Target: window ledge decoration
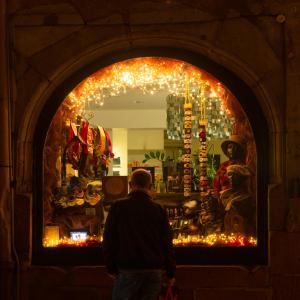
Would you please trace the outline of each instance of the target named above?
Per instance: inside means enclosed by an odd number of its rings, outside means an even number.
[[[253,237],[241,235],[233,234],[225,235],[227,234],[211,234],[206,236],[196,235],[180,235],[173,239],[173,243],[175,247],[186,246],[195,246],[208,247],[212,246],[227,247],[253,247],[257,246],[257,239]],[[102,237],[92,236],[88,236],[87,238],[75,240],[71,238],[66,237],[59,239],[51,239],[47,237],[43,240],[43,246],[48,248],[49,247],[59,247],[63,248],[70,247],[97,247],[101,245],[102,241]]]

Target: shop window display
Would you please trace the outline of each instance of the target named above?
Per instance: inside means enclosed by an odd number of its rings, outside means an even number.
[[[174,244],[178,247],[235,247],[252,247],[257,245],[256,210],[256,148],[253,134],[250,124],[238,101],[224,85],[206,72],[184,62],[172,59],[148,57],[128,60],[112,65],[93,74],[78,85],[64,100],[54,117],[49,129],[44,147],[43,182],[44,231],[43,242],[44,247],[92,247],[101,245],[103,228],[108,209],[114,199],[127,195],[129,174],[136,168],[146,168],[153,174],[153,200],[161,204],[167,212],[174,235]],[[97,111],[112,113],[113,109],[105,110],[114,101],[115,97],[125,95],[131,89],[138,89],[154,98],[157,91],[163,90],[167,92],[161,100],[165,127],[154,128],[163,132],[161,146],[156,146],[157,138],[148,136],[149,146],[135,146],[129,145],[131,125],[136,130],[133,120],[117,120],[116,126],[102,118],[97,118]],[[121,135],[114,134],[121,128],[128,136],[122,143],[118,142]],[[119,183],[114,181],[119,175],[123,179]],[[149,111],[148,118],[153,118]],[[138,127],[144,131],[146,127]]]

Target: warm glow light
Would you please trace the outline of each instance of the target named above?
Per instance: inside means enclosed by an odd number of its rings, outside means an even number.
[[[185,96],[185,78],[189,78],[189,84],[190,96],[193,100],[198,97],[200,88],[204,86],[206,93],[217,97],[222,101],[226,93],[226,88],[224,87],[211,76],[207,73],[187,63],[174,59],[154,57],[144,57],[140,58],[131,59],[114,64],[108,67],[104,68],[88,77],[77,86],[68,96],[76,109],[88,107],[90,101],[101,106],[107,98],[126,93],[127,89],[138,88],[145,94],[153,94],[160,90],[167,90],[172,95],[181,96]]]
[[[191,245],[198,246],[238,246],[242,247],[249,246],[256,246],[258,241],[254,237],[250,237],[234,234],[227,235],[225,234],[211,234],[207,236],[195,235],[190,235],[184,236],[180,235],[175,239],[173,239],[173,244],[176,246],[193,246]]]
[[[257,246],[257,239],[253,237],[239,235],[233,234],[228,235],[224,234],[212,234],[207,236],[195,235],[190,235],[184,236],[180,234],[177,238],[173,239],[174,246],[184,246],[188,247],[191,246],[210,246],[245,247],[250,247]],[[65,237],[61,239],[54,240],[50,240],[46,238],[43,241],[43,246],[46,247],[91,247],[100,246],[102,242],[103,237],[92,236],[88,236],[86,240],[72,240],[71,238]]]
[[[48,240],[52,242],[50,243],[55,243],[59,238],[59,226],[45,226],[45,230],[44,234],[47,239]]]
[[[64,237],[60,239],[53,240],[46,237],[44,238],[43,242],[43,246],[46,247],[87,247],[98,246],[100,245],[102,241],[102,237],[92,236],[88,236],[85,240],[81,239],[77,240],[72,239],[68,237]]]

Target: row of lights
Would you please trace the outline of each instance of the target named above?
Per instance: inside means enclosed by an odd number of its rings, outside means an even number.
[[[257,246],[257,239],[253,237],[246,236],[233,234],[225,235],[227,234],[212,234],[207,236],[195,235],[183,235],[179,234],[173,241],[174,246],[223,246],[246,246],[250,247]],[[74,240],[67,237],[61,239],[57,239],[53,240],[46,237],[43,241],[43,247],[85,247],[100,246],[102,241],[102,237],[93,236],[89,236],[85,239]]]
[[[206,91],[207,97],[212,95],[219,98],[221,102],[225,96],[226,90],[222,84],[213,79],[209,74],[187,63],[174,59],[154,57],[144,57],[126,60],[112,65],[102,69],[88,77],[77,86],[68,96],[75,109],[85,109],[91,102],[101,107],[109,97],[117,96],[126,93],[128,89],[138,88],[145,94],[154,94],[159,91],[163,90],[167,90],[170,94],[178,96],[185,96],[185,78],[189,78],[190,95],[191,99],[197,97],[202,86],[206,86]]]

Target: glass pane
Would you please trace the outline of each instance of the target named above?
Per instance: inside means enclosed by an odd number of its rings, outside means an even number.
[[[220,246],[225,247],[239,246],[246,247],[256,246],[256,148],[253,133],[248,120],[238,101],[224,85],[205,71],[179,60],[164,58],[147,57],[127,60],[112,65],[93,74],[78,85],[64,100],[53,119],[44,146],[44,247],[90,247],[100,245],[107,212],[112,202],[125,196],[128,191],[128,177],[135,168],[146,168],[152,174],[154,183],[153,200],[161,204],[167,212],[174,235],[174,244],[179,247],[201,246],[206,247]]]

